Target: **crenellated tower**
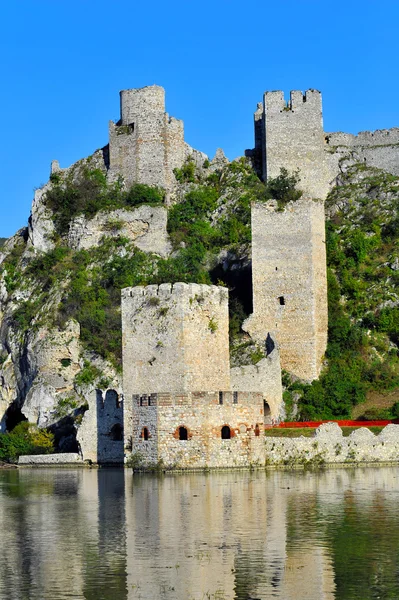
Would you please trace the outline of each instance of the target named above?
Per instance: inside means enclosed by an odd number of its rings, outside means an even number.
[[[299,91],[291,91],[289,103],[285,103],[283,91],[266,92],[254,115],[255,137],[255,156],[260,164],[263,180],[279,175],[282,167],[291,173],[299,170],[299,187],[304,193],[301,199],[279,210],[275,202],[252,205],[252,253],[253,313],[245,323],[245,328],[254,339],[264,343],[268,332],[274,336],[280,348],[281,366],[302,379],[310,381],[319,376],[327,341],[327,290],[324,201],[329,189],[329,178],[325,155],[325,137],[323,129],[321,94],[316,90],[309,90],[304,94]]]
[[[290,100],[286,102],[282,91],[266,92],[254,115],[255,137],[255,148],[261,156],[261,170],[263,179],[278,176],[282,167],[291,172],[299,170],[300,181],[299,186],[307,196],[324,200],[329,190],[329,175],[325,161],[325,138],[323,126],[321,92],[309,89],[304,94],[300,91],[291,91]]]

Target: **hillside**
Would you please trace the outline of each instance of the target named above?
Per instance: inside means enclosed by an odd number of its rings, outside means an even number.
[[[247,158],[229,163],[220,153],[215,161],[199,164],[189,160],[175,173],[178,184],[177,202],[166,208],[163,190],[136,184],[126,190],[119,181],[109,183],[94,156],[61,173],[54,173],[33,206],[34,231],[20,230],[2,249],[0,300],[2,323],[0,332],[3,385],[1,389],[0,402],[7,411],[8,427],[20,420],[22,411],[31,420],[58,430],[58,446],[68,450],[73,443],[73,427],[87,408],[84,391],[91,385],[121,387],[120,289],[129,286],[178,281],[223,284],[230,288],[231,365],[254,364],[264,356],[264,349],[256,344],[241,329],[242,321],[252,312],[250,202],[278,198],[280,209],[301,195],[295,190],[296,176],[285,172],[265,185],[259,179]],[[324,369],[319,380],[308,386],[284,376],[287,416],[301,418],[326,418],[349,415],[354,405],[364,401],[369,391],[391,391],[399,386],[398,361],[398,220],[399,178],[379,170],[356,164],[343,173],[326,201],[327,229],[329,316],[329,342]],[[36,236],[42,251],[33,250],[31,239]]]
[[[298,405],[301,417],[310,419],[349,416],[354,405],[364,402],[368,397],[366,417],[385,418],[392,416],[384,399],[389,391],[390,399],[388,406],[399,399],[393,392],[399,385],[398,345],[399,341],[399,297],[398,293],[399,273],[399,219],[398,215],[399,199],[399,178],[384,171],[356,163],[342,173],[326,201],[326,212],[329,320],[328,343],[325,368],[319,380],[303,389],[301,385],[291,384],[286,398],[292,402],[295,391],[304,394]],[[358,406],[353,414],[357,417],[364,412]],[[380,405],[385,408],[373,408]]]

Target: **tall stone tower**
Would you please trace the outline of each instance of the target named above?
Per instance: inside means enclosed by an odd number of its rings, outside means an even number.
[[[324,200],[329,190],[329,173],[325,159],[325,136],[323,126],[321,93],[316,90],[307,90],[304,95],[301,91],[290,91],[290,101],[286,103],[282,91],[266,92],[254,115],[255,133],[255,148],[261,156],[262,179],[278,176],[282,167],[292,172],[299,169],[300,182],[299,186],[305,194],[313,198],[320,198]]]
[[[111,176],[122,175],[126,184],[130,185],[135,182],[155,186],[159,186],[169,191],[173,185],[174,179],[173,170],[183,164],[186,154],[186,146],[184,140],[184,127],[182,121],[172,118],[165,112],[165,89],[154,84],[145,88],[124,90],[120,92],[121,117],[119,123],[109,122],[109,155]]]
[[[257,204],[252,207],[252,249],[253,313],[243,326],[255,339],[263,342],[269,332],[275,337],[280,348],[281,366],[301,378],[310,381],[318,377],[327,343],[327,290],[324,201],[329,188],[329,179],[325,161],[325,143],[322,118],[321,93],[315,90],[308,90],[304,95],[297,91],[291,92],[290,101],[285,104],[283,92],[266,92],[255,113],[255,154],[261,158],[263,179],[278,176],[282,167],[291,172],[299,169],[300,187],[304,193],[303,198],[279,211],[275,203]]]
[[[327,342],[327,293],[324,209],[323,202],[311,200],[305,198],[291,204],[282,212],[276,210],[274,203],[269,205],[259,204],[252,205],[252,266],[253,288],[253,313],[244,324],[244,328],[255,339],[264,342],[268,333],[272,334],[279,343],[281,367],[303,379],[309,381],[318,377]]]

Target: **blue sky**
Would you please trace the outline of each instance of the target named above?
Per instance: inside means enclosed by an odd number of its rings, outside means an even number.
[[[0,45],[2,88],[0,107],[2,118],[0,217],[0,236],[9,236],[27,222],[34,188],[48,180],[50,161],[56,157],[63,168],[107,143],[107,121],[119,117],[119,90],[158,83],[166,88],[167,112],[185,122],[186,142],[212,156],[220,145],[230,159],[241,155],[245,148],[253,146],[252,114],[264,91],[283,89],[287,96],[291,89],[318,88],[323,94],[325,130],[354,132],[399,126],[398,34],[399,4],[396,0],[283,0],[248,2],[241,0],[176,0],[147,2],[140,0],[9,0],[0,7]]]

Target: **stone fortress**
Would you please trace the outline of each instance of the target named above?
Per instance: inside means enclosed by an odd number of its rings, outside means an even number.
[[[244,331],[266,347],[266,357],[257,364],[229,369],[228,290],[220,287],[180,283],[124,289],[122,295],[123,390],[99,392],[91,399],[78,436],[84,458],[97,462],[120,462],[139,455],[145,466],[161,462],[165,467],[187,468],[226,467],[265,463],[264,424],[280,418],[282,403],[281,368],[309,382],[319,376],[327,343],[327,294],[324,201],[345,165],[361,161],[399,175],[399,129],[354,135],[324,132],[320,91],[309,90],[305,93],[293,91],[287,103],[282,92],[266,92],[254,115],[255,148],[245,152],[263,180],[279,175],[281,167],[299,174],[303,198],[279,211],[275,202],[252,205],[252,257],[253,313],[244,324]],[[109,124],[109,144],[102,154],[110,181],[121,176],[127,185],[137,182],[165,188],[167,205],[174,202],[177,182],[173,171],[190,159],[201,166],[207,156],[185,144],[183,122],[170,117],[165,111],[164,89],[155,86],[121,91],[121,121]],[[106,445],[99,443],[100,435],[108,436]],[[90,435],[97,422],[97,436]],[[55,160],[51,171],[60,169]]]

